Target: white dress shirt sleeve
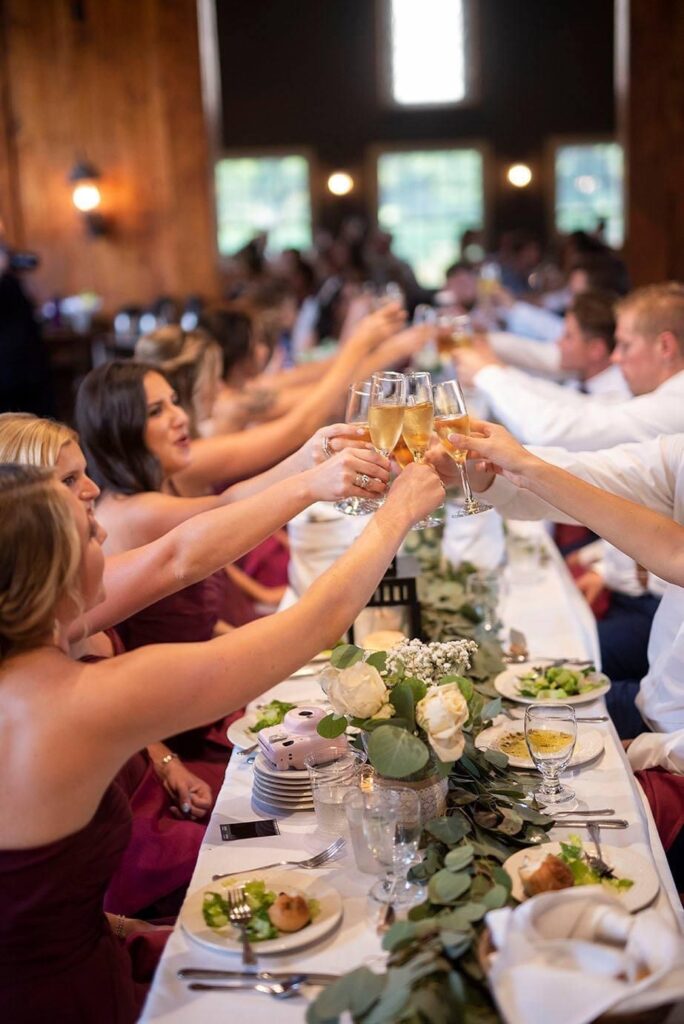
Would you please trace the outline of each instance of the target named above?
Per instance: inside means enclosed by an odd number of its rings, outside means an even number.
[[[623,401],[611,401],[605,397],[588,395],[564,389],[548,381],[538,380],[510,367],[486,366],[475,375],[474,382],[486,397],[493,414],[524,443],[560,445],[574,451],[591,451],[627,442],[645,441],[663,434],[670,434],[684,431],[684,371],[668,381],[652,392]]]
[[[643,733],[632,741],[627,752],[627,756],[631,766],[635,770],[658,767],[677,774],[684,774],[684,730],[679,730],[671,733]]]
[[[502,312],[508,330],[515,334],[543,342],[555,342],[562,336],[564,329],[564,323],[563,318],[545,309],[526,302],[519,301],[514,303],[510,308]]]
[[[496,355],[511,366],[536,374],[555,379],[562,379],[565,375],[560,368],[561,353],[557,345],[538,341],[503,331],[490,331],[487,336],[489,344]]]
[[[684,459],[684,433],[672,436],[664,436],[648,442],[622,445],[594,452],[573,452],[560,448],[533,447],[529,449],[541,458],[570,472],[582,479],[610,492],[644,505],[671,517],[673,513],[677,476]],[[484,493],[487,502],[495,506],[504,517],[515,519],[549,519],[556,522],[571,523],[576,521],[528,491],[518,488],[499,475]]]

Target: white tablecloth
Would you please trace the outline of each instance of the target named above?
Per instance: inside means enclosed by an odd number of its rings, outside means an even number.
[[[228,1019],[249,1019],[251,1024],[268,1024],[276,1015],[280,1024],[303,1021],[307,1004],[302,997],[277,1004],[258,992],[223,992],[193,993],[176,976],[177,969],[189,966],[240,969],[239,957],[214,953],[194,944],[177,925],[169,940],[141,1019],[159,1024],[186,1024]],[[189,892],[208,883],[213,873],[254,868],[274,860],[305,857],[327,846],[331,836],[317,832],[313,813],[301,813],[280,819],[281,836],[221,843],[219,824],[264,817],[252,809],[250,801],[252,770],[238,757],[233,757],[206,834]],[[538,581],[524,584],[513,578],[501,612],[505,623],[526,633],[531,655],[597,657],[597,637],[591,613],[571,581],[552,544],[548,541],[549,559]],[[604,754],[594,766],[570,774],[579,799],[590,806],[610,806],[631,823],[628,829],[604,834],[606,843],[628,847],[654,860],[663,884],[655,905],[664,915],[682,925],[684,918],[662,848],[646,806],[641,798],[612,724],[598,725],[607,740]],[[344,920],[336,932],[315,947],[287,957],[261,958],[264,968],[322,971],[341,974],[361,964],[381,966],[385,961],[366,909],[366,893],[373,879],[357,871],[350,850],[345,857],[320,872],[340,892],[344,901]],[[301,698],[316,691],[313,677],[287,680],[270,691],[268,697]],[[684,1022],[684,1009],[675,1010],[671,1021]],[[595,711],[603,710],[603,701],[588,705]],[[568,834],[558,829],[553,836]]]

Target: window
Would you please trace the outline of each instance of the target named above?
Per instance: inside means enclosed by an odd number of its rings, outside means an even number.
[[[623,148],[615,142],[559,144],[555,150],[555,224],[558,231],[566,233],[576,230],[595,231],[599,219],[606,219],[605,239],[608,244],[618,248],[622,246],[624,239],[623,179]]]
[[[311,242],[311,215],[308,159],[301,155],[288,154],[279,156],[241,157],[224,158],[217,162],[215,172],[219,252],[228,256],[243,247],[258,231],[269,232],[268,248],[275,250],[290,247],[308,247]]]
[[[437,287],[442,283],[446,267],[460,255],[459,239],[466,229],[483,228],[484,213],[483,156],[477,148],[381,153],[377,159],[378,219],[380,227],[392,233],[394,251],[411,264],[420,283],[426,287]]]
[[[384,0],[385,34],[389,92],[393,101],[400,105],[453,105],[464,101],[469,90],[466,62],[466,30],[464,0]]]

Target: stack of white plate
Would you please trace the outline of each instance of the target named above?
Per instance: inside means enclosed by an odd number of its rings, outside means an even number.
[[[257,810],[262,810],[269,814],[276,812],[289,814],[301,811],[312,811],[314,807],[311,786],[307,770],[289,769],[281,772],[273,768],[263,754],[259,753],[254,762],[254,775],[252,800]]]

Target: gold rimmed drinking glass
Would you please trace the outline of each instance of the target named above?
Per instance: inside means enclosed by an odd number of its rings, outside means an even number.
[[[371,380],[355,382],[349,386],[348,391],[345,418],[345,422],[365,431],[363,435],[359,434],[358,438],[360,443],[372,441],[368,424],[371,390]],[[363,498],[352,496],[340,500],[335,503],[335,508],[347,515],[356,516],[372,513],[379,507],[380,502],[372,498]]]
[[[474,498],[469,482],[465,463],[467,454],[466,450],[456,448],[448,438],[453,433],[470,434],[469,417],[464,397],[459,384],[454,379],[435,385],[433,389],[434,407],[434,427],[442,445],[459,468],[465,498],[463,507],[453,513],[457,517],[469,516],[490,510],[490,506]]]

